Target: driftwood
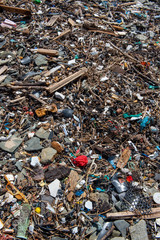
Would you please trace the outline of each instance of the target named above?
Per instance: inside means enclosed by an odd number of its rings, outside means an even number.
[[[121,212],[111,213],[107,213],[106,215],[107,219],[130,219],[135,218],[150,219],[160,218],[160,207],[156,207],[158,208],[153,208],[151,209],[151,213],[149,214],[140,215],[139,213],[128,211]]]
[[[0,9],[4,10],[9,12],[16,13],[24,15],[26,15],[30,16],[31,15],[31,11],[30,10],[21,8],[8,6],[6,5],[0,4]]]
[[[47,90],[50,92],[48,93],[52,93],[58,90],[66,85],[71,82],[75,80],[80,77],[85,75],[87,71],[87,68],[83,67],[85,68],[83,68],[77,72],[64,79],[59,82],[53,84],[48,87]]]
[[[58,56],[58,51],[57,50],[47,49],[40,48],[38,49],[31,49],[32,52],[39,53],[45,55],[54,56]]]

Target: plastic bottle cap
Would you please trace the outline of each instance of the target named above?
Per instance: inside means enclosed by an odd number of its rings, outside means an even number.
[[[153,196],[153,200],[156,202],[154,203],[160,204],[160,192],[155,193]]]
[[[41,212],[41,208],[40,207],[36,207],[35,211],[36,213],[40,213]]]

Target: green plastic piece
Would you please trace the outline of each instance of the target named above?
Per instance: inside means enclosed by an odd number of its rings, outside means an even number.
[[[41,3],[41,0],[33,0],[34,3],[39,4]]]
[[[17,236],[15,237],[22,239],[27,239],[26,232],[28,228],[29,224],[29,220],[31,211],[31,206],[27,203],[25,203],[25,205],[24,203],[20,212],[20,216],[18,224],[18,229]]]
[[[155,86],[149,85],[149,89],[159,89],[159,86]]]
[[[134,115],[129,115],[128,113],[124,113],[123,116],[125,118],[138,117],[139,117],[143,114],[141,113]]]

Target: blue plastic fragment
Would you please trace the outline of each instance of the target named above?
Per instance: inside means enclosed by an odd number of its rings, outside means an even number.
[[[139,122],[141,122],[140,125],[140,130],[142,131],[150,122],[151,118],[148,116],[147,116],[143,118],[144,119]]]
[[[77,196],[81,196],[84,192],[83,190],[78,190],[80,191],[76,191],[75,195]]]

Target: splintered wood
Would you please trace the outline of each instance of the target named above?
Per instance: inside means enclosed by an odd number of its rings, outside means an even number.
[[[0,3],[0,9],[2,9],[9,12],[14,13],[16,13],[24,15],[29,15],[27,16],[31,15],[31,11],[30,10],[21,8],[8,6],[6,5],[4,5]]]
[[[50,20],[46,23],[46,26],[50,27],[54,25],[54,23],[58,20],[59,16],[59,15],[55,16],[52,16]]]
[[[117,168],[121,168],[119,169],[124,168],[128,161],[130,157],[131,153],[131,151],[129,147],[128,147],[125,149],[124,150],[121,155],[117,164]]]
[[[87,68],[83,67],[85,68],[83,68],[77,72],[64,79],[59,82],[53,84],[48,87],[47,90],[50,92],[48,93],[52,93],[58,90],[66,85],[80,77],[85,75],[87,72]]]
[[[156,207],[158,208],[153,208],[151,209],[151,213],[149,214],[139,215],[138,213],[129,211],[120,212],[112,213],[107,213],[106,216],[108,219],[130,219],[140,217],[138,218],[147,219],[151,219],[160,218],[160,207]]]

